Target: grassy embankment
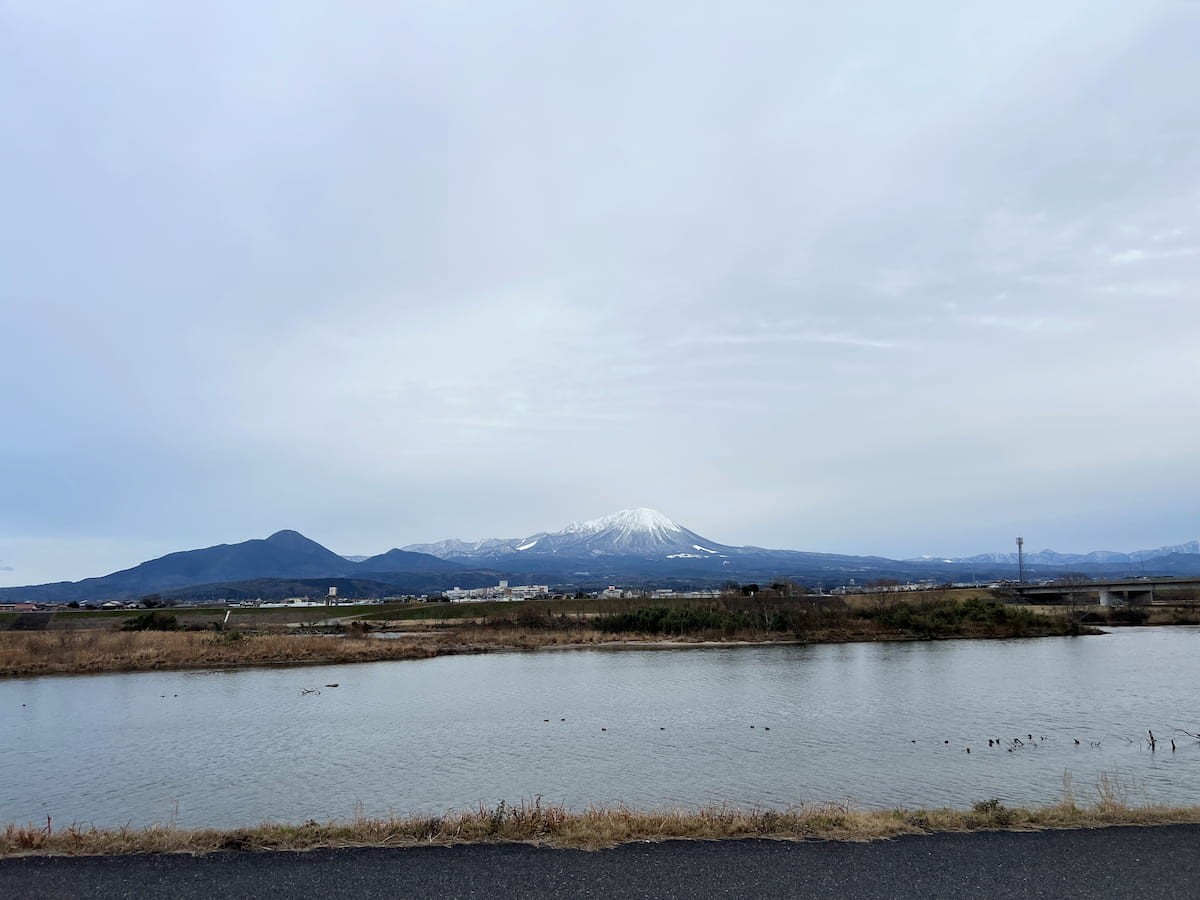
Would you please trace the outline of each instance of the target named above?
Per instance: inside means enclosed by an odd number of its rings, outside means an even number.
[[[226,612],[215,610],[158,611],[140,616],[72,613],[42,632],[0,632],[0,676],[131,671],[264,665],[341,663],[423,658],[446,654],[546,647],[612,644],[652,646],[664,642],[828,642],[1026,637],[1087,633],[1090,629],[1063,615],[1004,604],[979,595],[948,592],[860,599],[772,595],[765,592],[755,597],[729,596],[714,600],[580,600],[350,607],[334,611],[238,610],[227,627],[220,623]],[[332,613],[341,616],[343,638],[364,638],[372,628],[404,629],[405,637],[387,640],[358,640],[299,633],[286,625],[313,625]]]
[[[938,591],[851,599],[763,594],[754,597],[728,596],[713,600],[655,600],[637,599],[510,604],[457,604],[450,608],[427,607],[403,611],[403,624],[390,612],[371,613],[366,619],[382,619],[409,627],[424,619],[465,641],[482,645],[505,643],[519,647],[606,642],[800,642],[804,643],[961,638],[1004,638],[1096,633],[1060,612],[1008,605],[976,592]]]
[[[44,827],[10,825],[0,835],[0,856],[37,854],[82,855],[182,852],[201,854],[224,850],[301,850],[352,846],[397,847],[529,841],[546,846],[594,849],[635,841],[681,839],[877,840],[905,835],[986,830],[1036,830],[1200,822],[1200,807],[1130,806],[1103,792],[1096,803],[1078,806],[1069,796],[1057,805],[1035,808],[1009,808],[995,799],[976,803],[972,809],[857,811],[837,804],[788,811],[752,810],[718,807],[695,810],[638,811],[625,808],[592,808],[579,812],[537,800],[436,816],[359,820],[343,823],[268,824],[231,830],[189,830],[170,827],[99,829],[71,826],[55,829],[49,820]]]
[[[88,630],[84,631],[0,632],[0,676],[23,676],[72,673],[91,673],[296,664],[316,664],[426,658],[439,654],[438,646],[418,641],[347,641],[325,636],[265,634],[243,635],[239,632],[129,631]]]

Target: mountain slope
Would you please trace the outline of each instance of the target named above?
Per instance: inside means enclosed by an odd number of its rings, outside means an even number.
[[[463,566],[427,553],[408,551],[394,548],[384,553],[363,559],[355,564],[355,572],[361,577],[376,573],[398,572],[413,573],[425,573],[432,572],[447,573],[461,570]]]
[[[467,566],[485,566],[525,580],[567,583],[614,583],[621,580],[713,582],[785,577],[828,586],[853,582],[862,585],[878,579],[948,582],[1016,578],[1016,554],[983,555],[961,559],[928,558],[903,560],[720,544],[689,530],[653,509],[637,508],[570,525],[557,532],[541,532],[522,538],[503,539],[491,538],[471,542],[452,539],[431,544],[409,545],[405,550],[426,552]],[[1101,553],[1072,557],[1051,552],[1025,555],[1026,577],[1056,577],[1067,564],[1100,575],[1128,574],[1131,558],[1154,559],[1157,569],[1183,574],[1197,557],[1184,554],[1153,556],[1146,551],[1134,555]],[[1191,544],[1163,550],[1187,550]]]
[[[736,553],[738,548],[726,547],[688,530],[657,511],[645,508],[624,510],[592,520],[569,524],[559,532],[542,532],[519,539],[487,539],[475,542],[452,540],[432,544],[410,545],[405,550],[430,553],[452,560],[496,560],[519,557],[529,559],[552,557],[584,559],[607,556],[623,556],[649,558],[704,559],[718,557],[727,552]]]
[[[190,585],[270,577],[313,577],[348,574],[355,565],[295,531],[283,530],[266,538],[172,553],[105,576],[51,586],[40,586],[50,594],[25,590],[27,594],[50,600],[124,599]]]
[[[38,602],[58,602],[136,598],[151,593],[167,592],[180,588],[267,579],[306,579],[417,572],[423,573],[450,572],[461,567],[428,555],[392,551],[359,563],[350,561],[295,531],[283,530],[265,538],[169,554],[105,576],[46,585],[0,589],[0,597],[19,597]]]

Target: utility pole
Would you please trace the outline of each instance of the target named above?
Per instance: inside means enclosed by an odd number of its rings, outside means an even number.
[[[1022,585],[1024,581],[1023,568],[1023,546],[1024,542],[1023,537],[1019,536],[1016,539],[1016,543],[1018,550],[1018,583]]]

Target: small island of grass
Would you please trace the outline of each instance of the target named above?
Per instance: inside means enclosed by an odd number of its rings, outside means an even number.
[[[590,598],[543,601],[370,605],[313,610],[182,608],[119,616],[72,611],[56,614],[45,630],[0,632],[0,677],[251,666],[327,664],[428,658],[443,655],[546,648],[587,647],[651,648],[669,646],[1044,637],[1100,633],[1080,613],[1015,605],[980,591],[934,591],[841,597],[818,596],[779,590],[745,596],[735,591],[714,599]]]

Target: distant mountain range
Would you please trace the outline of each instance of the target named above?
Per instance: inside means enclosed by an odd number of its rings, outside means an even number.
[[[0,600],[17,597],[34,602],[60,602],[138,598],[152,593],[187,599],[197,595],[227,596],[229,591],[245,593],[246,582],[255,582],[268,592],[262,596],[279,596],[284,583],[316,580],[300,593],[311,592],[317,582],[321,594],[338,579],[368,580],[394,594],[398,583],[416,586],[416,591],[441,590],[455,586],[464,567],[437,557],[395,549],[354,563],[293,530],[284,530],[262,539],[174,553],[102,577],[17,588],[0,588]],[[488,583],[466,576],[472,587]]]
[[[1025,565],[1069,566],[1096,564],[1126,564],[1139,563],[1177,554],[1192,555],[1200,554],[1200,541],[1193,540],[1182,544],[1126,553],[1113,551],[1094,551],[1084,554],[1063,554],[1047,549],[1023,554]],[[1015,552],[1004,553],[980,554],[968,557],[955,558],[949,561],[964,564],[998,564],[1017,565],[1019,555]]]
[[[923,557],[900,561],[871,557],[848,556],[725,545],[700,536],[654,510],[639,507],[596,519],[572,524],[557,532],[542,532],[521,538],[492,538],[471,542],[454,539],[407,546],[403,549],[465,564],[484,562],[499,565],[540,565],[531,561],[554,560],[558,565],[568,558],[577,563],[596,562],[609,557],[629,557],[704,561],[738,569],[747,559],[798,562],[835,561],[841,563],[868,561],[867,566],[881,563],[958,567],[958,573],[971,568],[991,570],[1018,566],[1017,553],[996,553],[953,558]],[[1200,555],[1200,540],[1182,544],[1128,553],[1097,551],[1085,554],[1061,554],[1048,549],[1024,554],[1025,566],[1099,566],[1107,568],[1175,556]]]
[[[621,584],[625,586],[694,587],[784,578],[826,587],[884,579],[946,582],[1011,578],[1016,576],[1017,554],[989,554],[953,559],[924,558],[904,560],[726,545],[703,537],[655,511],[641,507],[521,538],[417,544],[369,557],[339,555],[295,531],[280,531],[266,538],[170,554],[103,577],[16,588],[0,588],[0,601],[59,602],[138,598],[153,593],[176,599],[267,598],[325,593],[328,586],[337,586],[341,595],[372,597],[436,592],[453,587],[481,587],[505,578],[512,583],[546,583],[569,589]],[[1026,577],[1053,577],[1069,571],[1095,575],[1200,575],[1200,541],[1155,550],[1120,553],[1058,554],[1048,550],[1024,555]]]

